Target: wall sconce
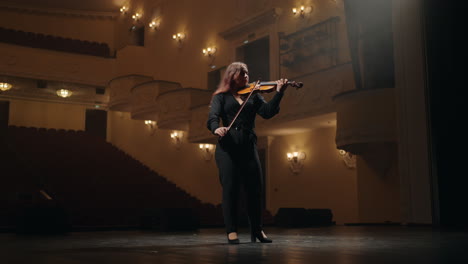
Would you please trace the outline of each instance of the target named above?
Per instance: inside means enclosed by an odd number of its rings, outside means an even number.
[[[183,131],[173,131],[170,135],[173,140],[175,144],[177,149],[179,149],[181,144],[183,135]]]
[[[6,91],[12,88],[12,85],[10,83],[4,82],[0,82],[0,90],[2,91]]]
[[[306,13],[307,14],[310,13],[312,11],[312,7],[310,6],[301,6],[298,8],[292,8],[292,12],[294,16],[299,15],[300,17],[304,17]]]
[[[151,132],[150,135],[153,135],[155,130],[156,124],[156,122],[151,120],[145,120],[144,123],[145,121],[145,126],[146,124],[149,128]]]
[[[127,6],[123,6],[120,8],[120,12],[124,14],[126,14],[128,11],[129,7]]]
[[[290,168],[293,173],[298,174],[301,170],[303,166],[303,162],[305,159],[305,153],[303,152],[293,152],[291,153],[287,153],[287,158],[290,163]]]
[[[158,19],[156,20],[152,20],[149,24],[149,28],[153,29],[155,30],[159,28],[160,24],[160,20]]]
[[[214,146],[213,144],[199,144],[199,149],[201,150],[203,157],[205,161],[210,161],[212,159]]]
[[[183,33],[179,33],[175,34],[171,37],[179,43],[181,43],[185,38],[185,34]]]
[[[210,57],[214,57],[215,54],[217,50],[216,47],[206,47],[208,48],[204,48],[202,51],[202,53],[206,56]]]
[[[137,14],[136,12],[133,16],[132,14],[132,19],[136,21],[140,21],[139,20],[142,16],[142,14],[137,12]]]
[[[341,149],[338,149],[338,152],[339,154],[342,158],[345,164],[348,168],[356,168],[356,156],[353,154]]]
[[[71,96],[73,92],[70,90],[64,89],[60,89],[56,91],[57,95],[63,98],[66,98]]]
[[[211,47],[207,47],[202,50],[203,55],[206,57],[211,58],[210,62],[209,63],[209,67],[212,69],[216,68],[216,67],[213,63],[215,59],[215,54],[217,50],[216,47],[212,46]]]

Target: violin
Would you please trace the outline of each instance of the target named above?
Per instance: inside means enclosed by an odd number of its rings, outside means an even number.
[[[270,82],[259,82],[260,87],[256,89],[255,88],[257,84],[257,82],[252,83],[248,84],[245,88],[238,91],[237,92],[238,95],[245,95],[250,93],[254,90],[261,92],[268,93],[273,91],[276,87],[276,82]],[[286,84],[296,88],[298,89],[302,87],[303,83],[302,82],[288,81]]]
[[[256,91],[265,92],[272,92],[276,86],[276,82],[262,82],[258,81],[254,83],[251,83],[245,87],[245,88],[238,91],[237,94],[245,98],[241,99],[244,101],[233,119],[227,128],[227,131],[229,131],[247,102],[252,94]],[[290,85],[298,89],[299,88],[303,87],[303,83],[302,82],[288,81],[285,85]],[[255,87],[259,84],[259,88]]]

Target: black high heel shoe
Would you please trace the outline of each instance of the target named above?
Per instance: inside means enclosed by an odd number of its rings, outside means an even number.
[[[228,238],[227,241],[228,239],[228,244],[240,244],[240,243],[239,239],[234,239],[232,240]]]
[[[262,231],[254,232],[253,230],[251,233],[251,242],[254,243],[256,242],[256,238],[257,239],[262,243],[272,243],[272,240],[268,238],[263,236]]]

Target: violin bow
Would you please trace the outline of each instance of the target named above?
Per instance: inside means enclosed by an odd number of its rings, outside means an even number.
[[[227,132],[229,131],[232,126],[243,109],[246,103],[249,99],[255,90],[255,88],[260,82],[260,80],[258,80],[255,85],[251,92],[249,94],[247,98],[245,99],[240,108],[233,119],[230,124],[227,128]]]

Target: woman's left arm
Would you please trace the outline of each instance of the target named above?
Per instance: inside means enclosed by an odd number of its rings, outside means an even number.
[[[287,86],[287,79],[281,79],[275,82],[277,83],[276,87],[276,93],[272,99],[268,102],[266,102],[264,98],[259,94],[257,94],[257,98],[258,102],[260,105],[257,111],[257,113],[261,116],[266,119],[272,118],[274,116],[279,113],[280,109],[280,106],[279,106],[285,90]]]

